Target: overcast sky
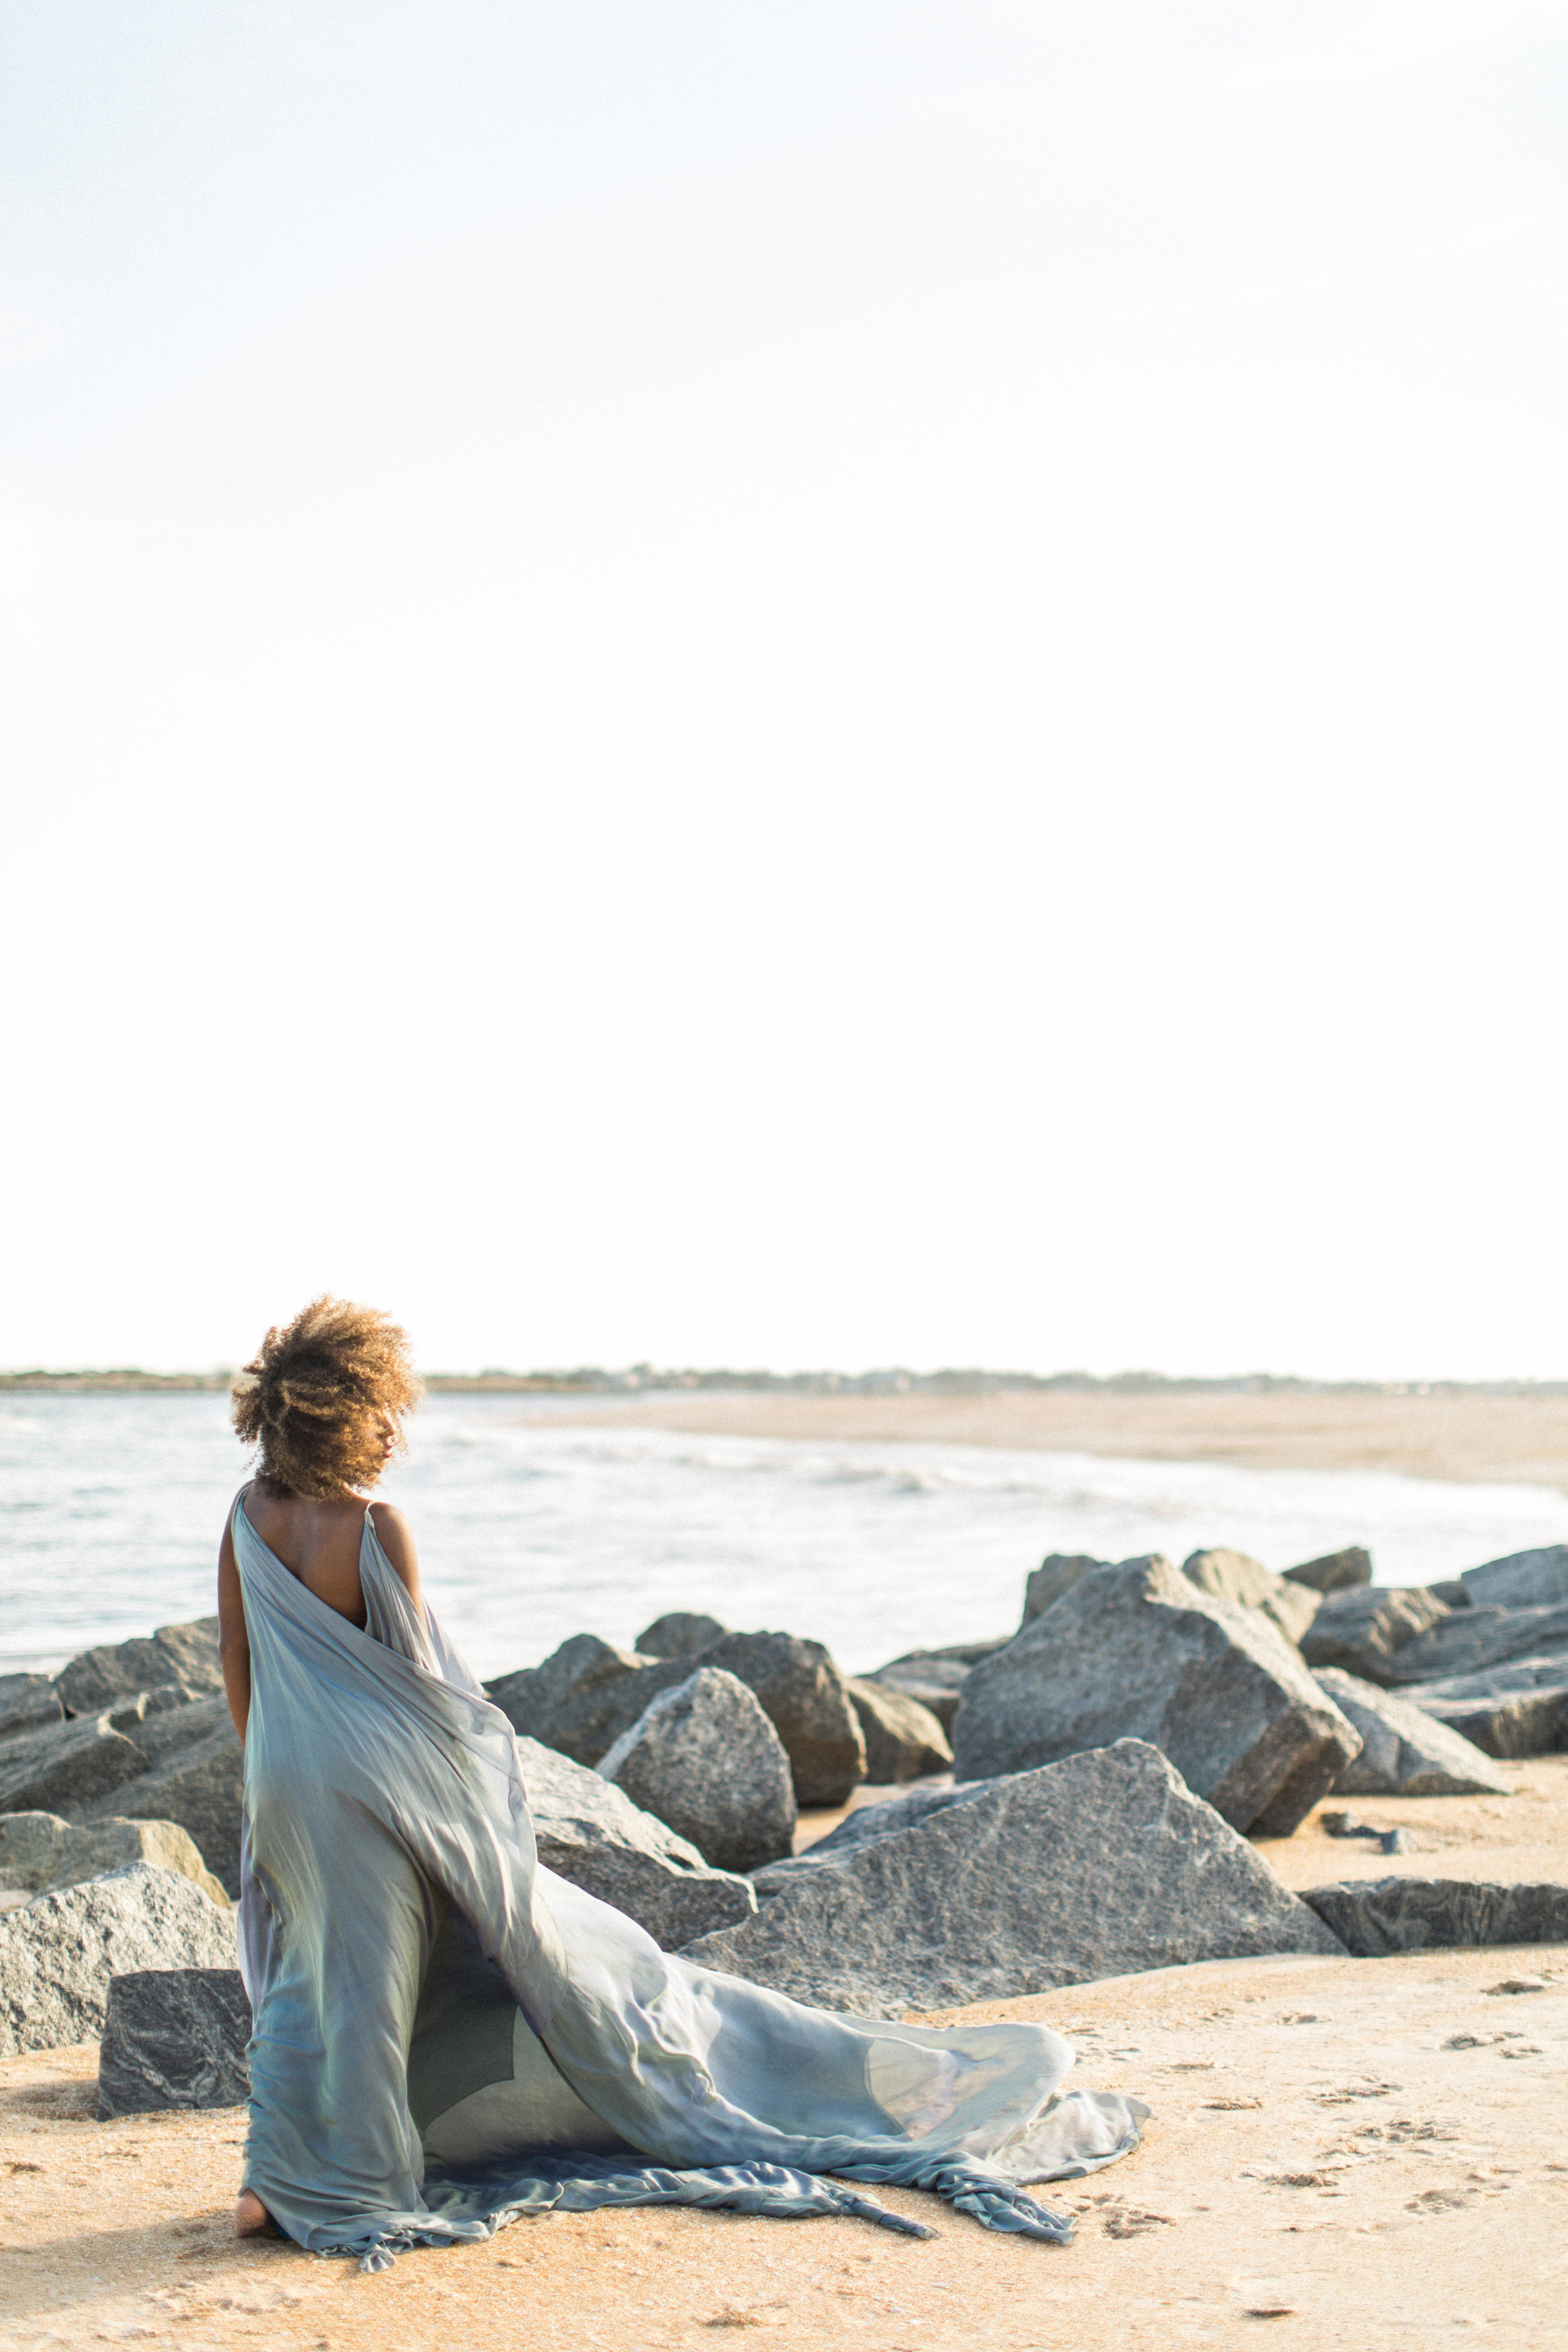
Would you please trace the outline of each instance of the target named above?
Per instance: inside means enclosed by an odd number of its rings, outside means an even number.
[[[1562,0],[0,0],[0,730],[5,756],[0,1363],[231,1363],[318,1287],[376,1300],[409,1322],[426,1363],[948,1364],[1403,1376],[1568,1374],[1564,1015],[1568,8]]]

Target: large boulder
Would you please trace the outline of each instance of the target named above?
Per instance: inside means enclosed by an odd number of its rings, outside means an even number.
[[[946,1769],[952,1762],[952,1746],[939,1717],[907,1690],[851,1676],[847,1686],[865,1741],[867,1780],[880,1785],[907,1781]]]
[[[904,1654],[857,1680],[906,1691],[933,1714],[949,1738],[965,1680],[976,1664],[1004,1649],[1013,1636],[1004,1636],[980,1643],[918,1650]]]
[[[1360,1546],[1351,1546],[1331,1554],[1321,1556],[1283,1571],[1284,1580],[1305,1587],[1322,1595],[1370,1584],[1373,1567],[1369,1550]]]
[[[797,1802],[802,1808],[841,1805],[867,1774],[865,1743],[842,1672],[823,1644],[779,1632],[746,1633],[730,1632],[702,1654],[700,1664],[731,1672],[752,1690],[773,1724],[790,1759]]]
[[[74,1657],[56,1679],[57,1693],[69,1715],[91,1715],[141,1692],[173,1684],[198,1696],[215,1694],[223,1688],[218,1646],[219,1620],[216,1616],[162,1628],[150,1636],[93,1648]]]
[[[1448,1616],[1400,1648],[1379,1678],[1387,1683],[1404,1685],[1484,1672],[1522,1659],[1568,1652],[1568,1604],[1514,1608],[1476,1603]]]
[[[74,1823],[47,1811],[23,1811],[0,1816],[0,1888],[34,1894],[55,1891],[105,1874],[132,1862],[143,1861],[186,1876],[221,1907],[227,1908],[228,1896],[220,1881],[206,1868],[197,1848],[185,1830],[172,1822],[110,1817]]]
[[[1355,1957],[1379,1957],[1423,1948],[1568,1942],[1568,1885],[1558,1884],[1510,1885],[1400,1876],[1378,1880],[1349,1881],[1306,1890],[1303,1898]]]
[[[898,1796],[861,1806],[847,1814],[835,1829],[796,1853],[752,1873],[752,1881],[763,1903],[793,1882],[820,1867],[835,1865],[846,1853],[910,1828],[935,1812],[992,1790],[999,1784],[990,1780],[959,1783],[935,1783],[907,1790]]]
[[[1568,1602],[1568,1544],[1558,1544],[1507,1556],[1464,1572],[1461,1580],[1473,1603],[1510,1607],[1558,1606]]]
[[[110,1979],[130,1970],[191,1967],[233,1969],[238,1964],[234,1913],[218,1909],[186,1876],[138,1861],[105,1875],[58,1893],[46,1894],[0,1916],[0,2057],[95,2039],[102,2032]]]
[[[1451,1615],[1448,1606],[1427,1588],[1359,1587],[1328,1593],[1299,1644],[1303,1659],[1313,1668],[1336,1667],[1383,1686],[1396,1679],[1392,1664],[1399,1651]]]
[[[106,2018],[100,2051],[98,2118],[174,2109],[226,2108],[245,2105],[249,2095],[247,2049],[253,2023],[249,2003],[238,1969],[176,1968],[118,1973],[110,1979]]]
[[[773,1724],[751,1688],[726,1671],[703,1666],[659,1695],[600,1761],[596,1772],[623,1790],[632,1801],[690,1843],[711,1866],[743,1873],[790,1853],[796,1823],[796,1807],[789,1759]]]
[[[1432,1717],[1447,1726],[1493,1759],[1512,1759],[1556,1752],[1568,1747],[1568,1658],[1560,1654],[1542,1658],[1516,1661],[1484,1673],[1405,1686],[1399,1696]]]
[[[636,1637],[635,1651],[654,1659],[695,1658],[729,1630],[719,1621],[704,1612],[666,1612]]]
[[[1039,1568],[1030,1572],[1026,1580],[1023,1623],[1027,1624],[1089,1572],[1111,1563],[1090,1555],[1068,1555],[1047,1554]]]
[[[1321,1601],[1310,1591],[1276,1575],[1250,1556],[1226,1549],[1211,1549],[1192,1553],[1183,1563],[1182,1573],[1200,1589],[1237,1604],[1260,1610],[1289,1643],[1298,1644],[1317,1614]]]
[[[954,1725],[954,1771],[961,1780],[1014,1772],[1126,1738],[1149,1741],[1164,1752],[1190,1787],[1235,1827],[1259,1835],[1289,1835],[1359,1750],[1359,1737],[1261,1611],[1213,1597],[1158,1555],[1123,1562],[1084,1578],[994,1657],[974,1667]]]
[[[142,1710],[136,1706],[68,1721],[61,1719],[0,1743],[0,1812],[43,1810],[68,1813],[121,1787],[144,1770],[147,1759],[128,1731],[141,1728]]]
[[[542,1864],[633,1918],[666,1950],[751,1915],[758,1899],[747,1878],[710,1868],[699,1850],[596,1773],[525,1737],[517,1744]]]
[[[1338,1669],[1323,1669],[1313,1677],[1361,1735],[1362,1748],[1333,1784],[1336,1795],[1417,1795],[1511,1794],[1511,1783],[1498,1772],[1489,1758],[1463,1736],[1398,1695],[1366,1683]]]
[[[52,1678],[26,1672],[0,1675],[0,1740],[61,1721],[64,1711]]]
[[[1189,1791],[1166,1759],[1143,1742],[1128,1740],[1000,1781],[890,1834],[870,1839],[779,1888],[753,1918],[689,1946],[683,1957],[822,2007],[886,2019],[1191,1961],[1285,1952],[1338,1954],[1342,1948],[1247,1843]]]
[[[585,1765],[595,1765],[659,1691],[684,1677],[690,1668],[679,1661],[660,1661],[618,1648],[588,1633],[571,1637],[538,1667],[519,1670],[485,1683],[486,1693],[507,1716],[516,1731]]]
[[[109,1815],[178,1823],[194,1840],[205,1863],[233,1897],[238,1895],[244,1754],[224,1698],[218,1696],[146,1714],[130,1734],[145,1762],[141,1773],[76,1811],[83,1820]]]

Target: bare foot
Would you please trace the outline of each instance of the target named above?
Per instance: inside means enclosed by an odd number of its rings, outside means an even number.
[[[246,2189],[241,2192],[237,2203],[234,2219],[235,2236],[241,2238],[261,2233],[273,2228],[271,2216],[255,2193]]]

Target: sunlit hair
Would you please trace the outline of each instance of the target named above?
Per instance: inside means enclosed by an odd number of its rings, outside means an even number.
[[[402,1423],[417,1402],[420,1391],[405,1332],[375,1309],[323,1295],[312,1300],[286,1328],[269,1329],[255,1360],[233,1381],[232,1421],[243,1442],[259,1444],[258,1474],[291,1493],[314,1499],[334,1499],[374,1482],[382,1471],[389,1421],[402,1450]]]

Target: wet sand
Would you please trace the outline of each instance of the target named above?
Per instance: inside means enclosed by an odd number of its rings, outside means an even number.
[[[667,2210],[520,2221],[481,2247],[410,2254],[376,2278],[273,2241],[236,2243],[227,2233],[244,2133],[243,2111],[92,2121],[96,2053],[90,2046],[0,2062],[0,2345],[32,2348],[133,2342],[186,2352],[262,2344],[289,2352],[445,2352],[481,2345],[625,2352],[721,2346],[741,2329],[782,2347],[864,2347],[864,2352],[1162,2352],[1186,2345],[1240,2352],[1268,2329],[1287,2345],[1384,2352],[1483,2340],[1508,2352],[1545,2352],[1568,2341],[1568,1946],[1352,1960],[1284,1959],[1169,1970],[942,2013],[935,2023],[1009,2016],[1043,2020],[1074,2039],[1085,2085],[1137,2093],[1156,2110],[1142,2148],[1105,2174],[1042,2193],[1075,2215],[1079,2236],[1068,2249],[993,2234],[916,2192],[882,2191],[883,2201],[941,2230],[931,2242],[897,2238],[858,2221],[774,2221]],[[1568,1874],[1568,1756],[1510,1766],[1511,1798],[1352,1801],[1362,1819],[1415,1828],[1422,1849],[1395,1858],[1325,1836],[1319,1811],[1297,1837],[1265,1848],[1290,1884],[1401,1872],[1520,1879]],[[1547,1979],[1540,1991],[1498,1990],[1520,1977]]]
[[[816,1441],[923,1442],[1132,1457],[1242,1463],[1259,1467],[1385,1470],[1425,1478],[1466,1482],[1519,1481],[1568,1489],[1568,1397],[1397,1394],[1325,1390],[1285,1391],[1252,1395],[1175,1390],[1152,1393],[1060,1391],[950,1397],[921,1393],[875,1397],[721,1391],[591,1398],[535,1413],[520,1399],[518,1418],[649,1427],[699,1433]]]

